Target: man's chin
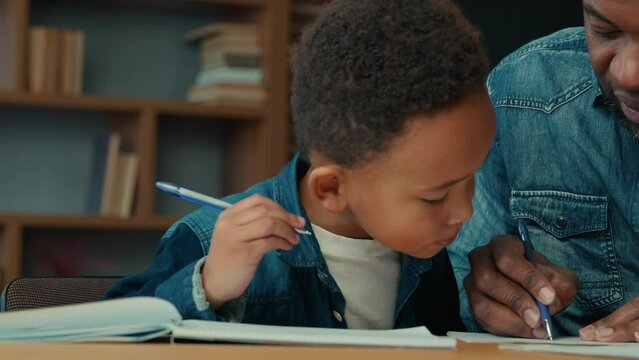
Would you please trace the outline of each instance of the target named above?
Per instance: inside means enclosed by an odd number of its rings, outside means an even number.
[[[634,140],[635,142],[639,143],[639,125],[631,121],[624,117],[622,120],[623,124],[623,126],[627,129]]]
[[[605,94],[605,103],[609,110],[617,115],[619,119],[624,128],[628,131],[635,142],[639,143],[639,124],[632,121],[625,115],[621,108],[621,104],[617,98],[611,99],[611,97]]]

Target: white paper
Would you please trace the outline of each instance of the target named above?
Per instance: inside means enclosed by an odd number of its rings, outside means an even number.
[[[520,338],[516,337],[507,337],[486,333],[456,332],[448,332],[448,336],[469,343],[484,343],[507,344],[552,345],[566,346],[570,345],[575,346],[586,346],[590,347],[597,346],[630,346],[637,345],[637,343],[631,342],[608,342],[586,341],[582,340],[578,337],[560,337],[553,340],[541,339]]]
[[[624,358],[639,359],[639,343],[624,343],[624,345],[616,344],[609,346],[582,346],[558,345],[540,344],[536,345],[526,344],[507,344],[499,345],[500,350],[513,351],[544,352],[568,354],[601,357],[611,357]]]
[[[362,330],[277,326],[215,322],[196,320],[186,320],[173,330],[173,337],[177,339],[190,339],[212,341],[255,343],[288,344],[337,345],[397,347],[432,348],[456,348],[456,339],[432,335],[425,326],[419,327],[391,330]]]

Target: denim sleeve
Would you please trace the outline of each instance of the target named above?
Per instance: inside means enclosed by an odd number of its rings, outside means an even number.
[[[510,218],[509,204],[510,192],[510,187],[500,150],[498,137],[496,137],[489,155],[476,176],[476,192],[473,200],[474,214],[470,220],[463,226],[455,242],[448,247],[449,254],[453,267],[459,290],[461,317],[468,331],[483,331],[473,318],[468,298],[463,285],[463,280],[471,270],[468,259],[468,253],[475,248],[487,244],[494,236],[506,233],[513,222]]]
[[[178,222],[171,227],[163,237],[158,248],[154,262],[149,269],[140,274],[123,278],[116,283],[108,292],[107,298],[139,296],[153,296],[165,299],[171,302],[185,319],[197,319],[227,321],[240,321],[244,308],[242,298],[231,301],[215,312],[206,300],[201,278],[201,270],[206,258],[206,252],[196,235],[188,225]]]

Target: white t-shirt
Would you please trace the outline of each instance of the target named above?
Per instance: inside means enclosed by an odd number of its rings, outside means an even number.
[[[395,320],[395,309],[401,269],[401,259],[399,253],[374,240],[349,238],[334,234],[322,228],[312,224],[313,230],[319,243],[321,251],[327,263],[329,271],[336,281],[345,299],[345,317],[349,329],[393,329]]]

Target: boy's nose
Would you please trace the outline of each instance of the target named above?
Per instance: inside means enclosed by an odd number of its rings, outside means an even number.
[[[462,192],[456,198],[458,199],[452,205],[450,213],[448,220],[448,225],[457,225],[465,222],[471,218],[473,214],[473,208],[472,201],[474,194],[475,186],[474,179],[470,179],[466,185],[464,191]]]

